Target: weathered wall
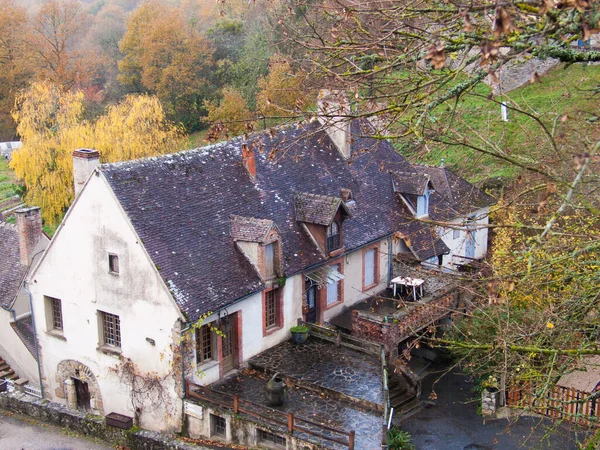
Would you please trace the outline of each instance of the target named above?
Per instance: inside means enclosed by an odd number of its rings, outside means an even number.
[[[383,344],[387,354],[394,353],[399,343],[422,328],[435,322],[457,306],[457,292],[452,292],[427,303],[419,303],[411,304],[406,314],[398,318],[390,317],[388,322],[384,323],[367,312],[361,311],[354,311],[352,317],[352,335],[368,341]]]
[[[360,301],[382,291],[387,287],[388,269],[388,240],[384,239],[375,244],[378,249],[378,262],[379,266],[378,275],[378,282],[374,287],[363,291],[363,257],[364,249],[359,249],[344,256],[343,267],[345,279],[343,280],[344,298],[343,303],[334,306],[326,310],[324,314],[324,320],[327,321],[331,318],[341,313],[342,311]]]
[[[12,320],[12,316],[10,312],[0,308],[0,355],[19,376],[29,379],[31,385],[37,388],[39,385],[39,380],[37,364],[35,359],[12,328],[10,324]]]
[[[450,228],[438,228],[438,234],[450,250],[449,254],[443,256],[443,266],[451,267],[457,264],[464,264],[465,260],[461,258],[465,256],[466,249],[467,233],[466,228],[461,229],[459,237],[453,239],[453,233],[454,229]],[[475,241],[474,258],[479,259],[484,258],[487,252],[488,240],[488,229],[486,226],[489,222],[489,208],[486,207],[476,211],[475,214],[476,219],[473,224],[475,228]],[[463,219],[456,219],[450,222],[459,226],[464,226]]]
[[[252,448],[272,448],[259,440],[257,429],[257,423],[250,420],[223,410],[218,410],[212,407],[197,404],[190,402],[185,402],[186,412],[186,428],[189,436],[193,438],[213,438],[248,446]],[[260,428],[264,430],[275,434],[286,439],[288,450],[315,450],[319,447],[311,443],[299,439],[295,436],[290,436],[284,431],[271,428],[262,423]],[[215,436],[211,427],[210,414],[225,418],[226,422],[226,433],[225,437]]]
[[[62,427],[85,435],[102,439],[113,444],[125,445],[132,450],[169,450],[173,449],[184,450],[201,450],[206,448],[195,445],[185,443],[177,440],[171,436],[145,430],[123,430],[105,425],[104,417],[91,416],[80,411],[71,410],[60,404],[37,399],[29,396],[17,393],[0,393],[0,409],[16,412],[42,422]]]
[[[291,336],[289,328],[297,324],[298,319],[302,317],[302,275],[297,275],[287,279],[283,288],[283,296],[282,300],[283,310],[283,323],[281,328],[263,337],[263,304],[262,293],[256,293],[245,299],[227,307],[227,312],[231,315],[238,312],[242,315],[242,329],[240,349],[242,353],[241,358],[244,361],[290,338]],[[220,375],[219,363],[215,360],[195,368],[192,382],[203,385],[211,383],[219,379]],[[210,323],[217,320],[217,314],[212,314],[203,323]]]
[[[180,312],[125,215],[116,201],[102,175],[92,177],[65,218],[37,271],[33,275],[30,284],[34,300],[34,310],[40,347],[44,386],[48,398],[62,403],[66,402],[66,388],[60,382],[74,374],[57,377],[57,370],[60,363],[66,360],[77,361],[92,374],[98,382],[101,398],[94,398],[92,406],[98,414],[116,412],[130,416],[134,413],[127,387],[113,370],[118,366],[122,357],[131,358],[140,373],[153,372],[165,379],[163,384],[171,402],[168,412],[160,406],[149,404],[141,418],[140,426],[153,430],[170,431],[179,429],[181,403],[176,385],[179,381],[176,375],[171,376],[173,355],[172,344],[178,342],[177,329]],[[100,311],[119,315],[122,346],[117,353],[103,348],[101,335],[102,323]],[[51,319],[44,296],[56,297],[62,301],[63,332],[52,331]],[[108,252],[119,255],[119,274],[109,273]]]

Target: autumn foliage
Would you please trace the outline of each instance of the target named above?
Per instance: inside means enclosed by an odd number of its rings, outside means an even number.
[[[49,82],[32,83],[30,89],[19,95],[13,115],[24,146],[13,154],[11,165],[18,177],[25,183],[27,190],[25,198],[28,204],[40,206],[45,223],[54,224],[59,222],[64,212],[73,199],[73,182],[72,151],[78,148],[92,148],[100,150],[104,163],[171,152],[180,148],[184,132],[166,121],[164,112],[158,100],[150,96],[129,96],[120,104],[109,108],[95,123],[84,120],[84,95],[78,91],[65,91]]]

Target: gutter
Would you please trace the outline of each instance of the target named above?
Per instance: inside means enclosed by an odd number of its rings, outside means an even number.
[[[25,280],[23,283],[23,289],[28,293],[30,302],[30,306],[33,332],[35,348],[37,367],[38,365],[38,373],[40,388],[40,392],[43,399],[44,397],[44,389],[42,381],[42,377],[40,361],[39,350],[39,346],[37,336],[36,324],[35,320],[35,316],[33,308],[33,300],[32,295],[30,291],[27,287],[27,283]]]

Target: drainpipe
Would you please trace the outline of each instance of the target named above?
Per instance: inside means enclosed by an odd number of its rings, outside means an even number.
[[[388,265],[387,282],[387,286],[389,286],[391,282],[392,273],[392,257],[393,259],[392,250],[392,237],[388,238]]]
[[[182,391],[181,398],[185,400],[185,372],[184,355],[184,351],[183,336],[185,332],[189,330],[192,326],[192,325],[188,323],[186,328],[185,328],[180,331],[180,347],[181,371]]]
[[[33,334],[35,347],[36,359],[38,370],[39,381],[40,387],[40,392],[43,399],[44,397],[44,390],[42,381],[42,377],[40,361],[39,350],[39,346],[37,337],[37,333],[35,320],[35,316],[33,308],[33,304],[32,295],[30,291],[27,287],[27,283],[25,280],[23,283],[23,288],[29,296],[30,306],[32,321]]]

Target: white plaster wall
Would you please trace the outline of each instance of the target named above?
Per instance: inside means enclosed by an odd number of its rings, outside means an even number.
[[[439,235],[450,250],[449,255],[444,255],[443,264],[446,267],[451,267],[457,264],[465,264],[464,258],[466,247],[466,240],[467,232],[464,226],[460,231],[460,236],[456,239],[452,238],[454,229],[448,228],[440,228],[438,231]],[[486,227],[489,222],[489,208],[485,207],[475,212],[475,219],[474,223],[475,229],[475,247],[474,258],[479,259],[484,258],[487,252],[488,240],[488,228]],[[464,224],[464,218],[457,218],[450,223],[460,226]]]
[[[283,324],[280,329],[268,335],[263,338],[263,316],[262,293],[256,293],[247,298],[227,307],[227,311],[230,315],[239,311],[242,316],[242,358],[244,362],[250,358],[274,346],[291,338],[290,328],[297,324],[297,320],[302,317],[302,279],[303,275],[299,274],[287,279],[283,291]],[[212,361],[196,368],[193,382],[200,384],[209,384],[219,379],[219,366],[216,361]],[[203,323],[209,323],[217,320],[217,314],[212,314]]]
[[[29,383],[32,387],[39,388],[39,380],[37,362],[10,325],[13,316],[10,312],[0,308],[0,355],[19,376],[28,379]]]
[[[74,359],[89,367],[99,381],[105,413],[115,412],[132,416],[133,412],[127,389],[111,370],[119,364],[119,356],[106,354],[99,350],[100,340],[99,327],[101,323],[99,311],[117,314],[120,319],[121,341],[121,356],[131,358],[141,372],[155,372],[160,376],[171,373],[173,334],[180,312],[142,246],[102,175],[92,177],[66,217],[40,265],[30,281],[40,347],[44,383],[47,398],[65,403],[64,399],[56,398],[57,381],[55,377],[58,364],[63,360]],[[179,395],[175,391],[175,380],[169,375],[164,383],[174,407],[169,417],[158,407],[154,415],[144,414],[141,420],[141,427],[159,431],[179,430],[181,407]],[[49,333],[46,317],[44,295],[62,299],[64,341]],[[108,251],[118,255],[120,274],[116,275],[108,272]],[[152,345],[145,338],[153,339],[156,345]]]
[[[379,259],[379,281],[376,286],[363,292],[363,248],[359,249],[344,256],[344,302],[325,311],[324,316],[325,321],[339,314],[345,309],[364,299],[384,290],[387,286],[388,270],[388,238],[377,242]]]

